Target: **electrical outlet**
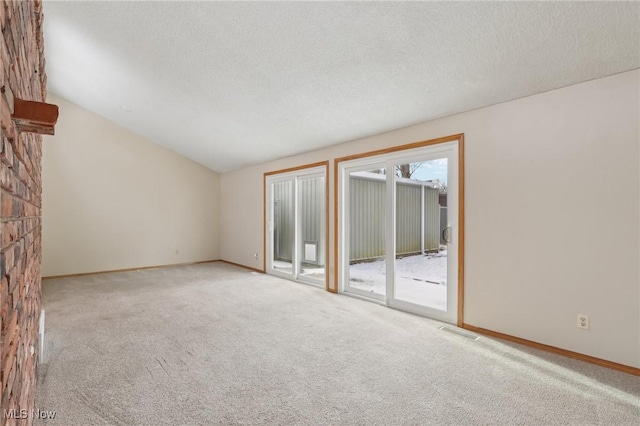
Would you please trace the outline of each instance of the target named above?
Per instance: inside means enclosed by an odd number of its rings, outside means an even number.
[[[256,259],[258,259],[258,254],[256,253],[253,254],[254,259],[258,260]]]
[[[589,329],[589,319],[588,315],[584,314],[578,314],[577,317],[577,327],[581,329]]]

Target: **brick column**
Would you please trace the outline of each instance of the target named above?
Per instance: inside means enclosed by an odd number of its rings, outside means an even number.
[[[30,133],[18,133],[11,121],[11,98],[6,88],[10,88],[13,96],[26,100],[45,101],[46,93],[42,29],[43,14],[41,1],[22,1],[0,0],[0,24],[3,36],[0,42],[0,86],[6,89],[0,96],[1,137],[0,142],[0,187],[1,220],[0,269],[1,286],[0,293],[0,425],[32,424],[36,381],[36,370],[38,351],[38,325],[41,302],[41,150],[42,136]],[[20,421],[21,410],[27,410],[28,417]],[[5,412],[12,412],[16,418],[7,418]]]

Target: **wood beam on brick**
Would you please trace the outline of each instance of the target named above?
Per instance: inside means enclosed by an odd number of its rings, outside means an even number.
[[[57,105],[44,103],[45,102],[28,101],[16,98],[14,100],[12,119],[14,121],[16,128],[19,132],[28,132],[47,135],[53,135],[55,130],[55,125],[57,121],[59,113],[59,109]]]

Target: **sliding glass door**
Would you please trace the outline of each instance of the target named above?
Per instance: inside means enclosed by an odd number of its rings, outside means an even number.
[[[266,227],[266,253],[267,259],[266,272],[275,275],[311,284],[325,286],[326,238],[326,167],[318,167],[285,173],[276,173],[265,176]]]
[[[339,165],[340,214],[339,218],[340,262],[340,290],[346,293],[379,301],[396,308],[456,323],[458,300],[457,258],[458,248],[458,146],[456,141],[442,144],[344,162]]]

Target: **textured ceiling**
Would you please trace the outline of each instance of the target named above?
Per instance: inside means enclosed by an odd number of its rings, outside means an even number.
[[[45,7],[45,40],[49,90],[212,169],[221,172],[346,141],[640,67],[640,3],[496,2],[452,3],[438,2],[340,3],[244,2],[46,2]]]

